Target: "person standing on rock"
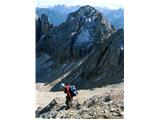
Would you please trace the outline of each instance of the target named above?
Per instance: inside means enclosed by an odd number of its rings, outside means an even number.
[[[72,106],[73,97],[77,95],[78,93],[75,87],[76,86],[72,86],[68,84],[65,85],[64,83],[61,83],[60,88],[63,88],[65,93],[67,94],[66,98],[66,102],[65,102],[67,106],[66,110],[67,109],[70,109]]]

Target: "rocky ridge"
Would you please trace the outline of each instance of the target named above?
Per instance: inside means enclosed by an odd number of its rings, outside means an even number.
[[[78,10],[74,12],[69,14],[67,20],[63,23],[57,27],[52,26],[48,24],[46,16],[44,15],[41,16],[41,19],[37,19],[36,29],[37,33],[41,34],[39,38],[36,43],[36,82],[40,82],[45,83],[46,90],[57,90],[60,82],[66,82],[71,84],[75,84],[79,89],[85,89],[97,87],[101,87],[107,84],[111,84],[116,83],[123,81],[123,66],[124,58],[123,60],[124,51],[123,46],[124,36],[123,29],[115,30],[106,20],[100,12],[93,7],[87,5],[82,7]],[[45,27],[38,27],[39,25]]]

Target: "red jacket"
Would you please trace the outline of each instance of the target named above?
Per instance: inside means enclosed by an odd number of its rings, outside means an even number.
[[[65,91],[63,92],[67,93],[67,95],[72,101],[73,97],[72,94],[70,92],[70,85],[66,85]]]

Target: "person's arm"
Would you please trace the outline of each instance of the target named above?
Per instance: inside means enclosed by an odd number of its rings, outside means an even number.
[[[73,99],[69,92],[68,93],[68,94],[71,100]]]
[[[71,100],[73,99],[69,91],[69,86],[66,91],[68,96],[69,96]]]

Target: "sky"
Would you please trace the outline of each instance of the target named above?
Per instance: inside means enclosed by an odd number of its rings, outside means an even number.
[[[36,0],[36,7],[47,7],[51,6],[58,5],[58,4],[63,5],[63,4],[67,6],[83,5],[88,5],[102,7],[106,7],[112,9],[124,8],[124,0]]]

